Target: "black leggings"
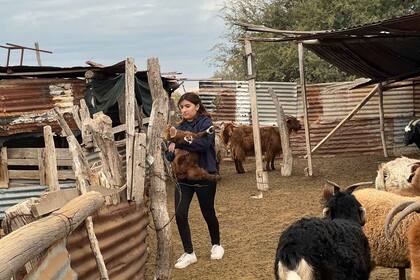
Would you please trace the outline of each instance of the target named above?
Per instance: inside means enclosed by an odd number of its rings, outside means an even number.
[[[214,204],[217,183],[212,181],[188,181],[179,182],[180,190],[182,194],[181,201],[179,203],[180,197],[179,190],[175,189],[175,207],[179,206],[176,210],[176,220],[180,236],[183,244],[184,250],[187,253],[193,253],[193,247],[191,239],[191,235],[188,218],[189,207],[193,197],[196,192],[202,214],[207,224],[211,239],[212,245],[220,245],[219,223],[215,213]]]

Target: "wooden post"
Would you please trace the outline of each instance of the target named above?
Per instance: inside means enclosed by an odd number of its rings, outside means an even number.
[[[91,120],[87,124],[87,126],[91,132],[96,145],[99,148],[102,165],[102,167],[106,174],[110,178],[107,178],[111,185],[118,188],[124,185],[125,181],[122,161],[118,152],[118,150],[114,140],[112,129],[112,122],[111,118],[101,112],[95,114]]]
[[[282,176],[290,176],[292,173],[293,164],[293,160],[292,151],[290,147],[289,131],[287,125],[286,118],[282,107],[278,100],[278,99],[271,87],[269,86],[268,91],[272,98],[274,104],[276,108],[277,120],[280,135],[283,157],[283,165],[281,170]]]
[[[378,84],[379,103],[379,107],[380,127],[380,131],[383,149],[384,155],[384,157],[388,157],[388,155],[386,143],[385,126],[384,115],[383,93],[383,87],[381,83]]]
[[[146,161],[146,133],[135,133],[134,150],[134,157],[133,174],[137,174],[133,177],[132,194],[132,199],[138,203],[143,202],[144,196],[145,179],[146,175],[145,171]]]
[[[157,230],[157,245],[156,266],[155,279],[160,280],[170,279],[170,274],[172,265],[170,261],[171,251],[171,230],[169,221],[169,217],[167,209],[167,201],[164,162],[162,156],[162,152],[163,132],[167,126],[168,112],[168,96],[163,87],[161,78],[159,62],[157,58],[148,58],[148,80],[153,102],[147,136],[147,144],[148,162],[150,166],[150,207],[154,223]]]
[[[39,44],[40,43],[36,42],[33,44],[35,45],[36,53],[36,57],[38,65],[38,66],[42,66],[40,54],[39,48]]]
[[[304,117],[305,139],[306,145],[308,166],[307,169],[307,175],[312,177],[313,173],[312,158],[311,152],[310,129],[309,125],[308,112],[307,103],[306,84],[304,66],[304,52],[303,45],[302,43],[298,43],[299,65],[300,79],[302,98]]]
[[[88,180],[94,177],[89,167],[89,165],[77,140],[68,126],[64,118],[60,113],[57,108],[54,108],[59,122],[66,136],[69,146],[69,151],[72,157],[73,163],[73,169],[75,173],[76,180],[76,184],[81,194],[86,194],[89,190]],[[105,264],[103,257],[101,253],[98,241],[95,234],[93,224],[92,217],[90,216],[85,219],[85,225],[88,236],[90,242],[90,246],[95,258],[96,263],[101,276],[101,280],[109,279],[108,273]]]
[[[94,148],[92,136],[90,130],[86,127],[86,123],[84,122],[88,122],[91,119],[89,110],[86,103],[84,99],[80,99],[80,116],[82,128],[81,130],[83,142],[83,146],[86,151],[90,151]]]
[[[41,148],[37,150],[38,152],[38,156],[37,154],[38,160],[38,167],[39,171],[40,185],[46,185],[46,178],[45,159],[45,148]]]
[[[257,103],[256,90],[256,85],[254,69],[255,66],[252,57],[252,49],[251,42],[245,38],[245,53],[247,58],[248,84],[249,96],[250,94],[252,120],[254,145],[256,165],[256,172],[257,188],[260,192],[260,198],[262,194],[262,191],[266,191],[269,189],[267,172],[263,170],[262,156],[260,134],[258,115]]]
[[[0,176],[1,174],[0,181],[0,188],[8,188],[9,184],[9,177],[7,159],[7,147],[1,147],[0,154]]]
[[[121,123],[122,124],[126,123],[126,119],[125,102],[125,93],[119,96],[117,100],[118,106],[119,115],[119,119]]]
[[[49,187],[49,191],[56,191],[60,189],[58,179],[57,163],[56,158],[56,153],[52,131],[51,126],[44,126],[43,131],[44,131],[45,151],[44,149],[45,159],[45,169],[46,183]]]
[[[0,279],[10,279],[21,267],[35,256],[40,254],[58,240],[63,238],[70,234],[80,223],[84,221],[86,217],[96,212],[104,204],[104,197],[99,193],[93,191],[72,200],[61,209],[46,217],[22,227],[6,236],[0,240]]]
[[[370,99],[376,92],[378,89],[378,85],[376,85],[355,107],[342,121],[319,142],[312,150],[312,154],[314,152],[326,142],[335,132],[355,115]]]
[[[127,126],[126,133],[126,173],[127,195],[127,199],[131,201],[132,197],[133,173],[133,163],[134,145],[135,123],[135,109],[134,105],[135,101],[134,85],[134,70],[135,72],[134,59],[132,58],[127,58],[125,64],[125,111],[126,115],[125,118]]]

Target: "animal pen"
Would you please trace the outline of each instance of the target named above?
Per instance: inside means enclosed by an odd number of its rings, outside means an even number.
[[[1,154],[0,171],[0,216],[5,236],[0,239],[0,279],[106,279],[144,279],[147,256],[146,238],[149,221],[149,206],[157,230],[158,248],[156,271],[156,279],[168,279],[170,271],[170,225],[166,205],[165,172],[162,154],[163,131],[168,123],[169,111],[169,94],[179,86],[175,80],[161,76],[158,59],[149,58],[147,71],[137,71],[132,58],[108,67],[91,62],[89,67],[76,67],[70,68],[15,66],[0,69],[0,97],[1,101],[0,137]]]
[[[259,36],[255,37],[247,36],[243,39],[245,47],[245,56],[247,68],[247,86],[251,102],[250,106],[254,136],[254,140],[257,140],[259,123],[258,116],[255,55],[252,51],[252,42],[297,42],[299,58],[301,106],[305,130],[305,140],[307,164],[307,175],[313,175],[312,154],[317,151],[341,128],[345,125],[377,94],[380,139],[384,156],[388,156],[385,113],[384,106],[384,91],[405,87],[409,87],[412,94],[404,97],[408,97],[407,103],[411,104],[411,109],[403,115],[397,116],[408,118],[416,116],[418,108],[418,97],[415,93],[418,89],[418,79],[411,79],[420,75],[420,62],[417,51],[420,46],[420,13],[411,15],[336,31],[295,31],[281,30],[244,23],[237,23],[237,25],[243,27],[245,31],[263,33],[274,34],[274,37]],[[310,114],[314,117],[314,113],[321,105],[321,109],[329,107],[325,104],[316,104],[320,101],[315,95],[308,96],[308,88],[313,88],[318,85],[307,86],[305,77],[304,60],[304,46],[308,49],[345,72],[358,76],[371,78],[368,80],[358,80],[353,83],[341,84],[341,89],[348,93],[359,92],[359,88],[368,88],[365,94],[343,118],[313,147],[311,143]],[[261,181],[259,173],[262,173],[261,160],[261,148],[256,141],[255,146],[257,173],[257,184]],[[340,92],[340,84],[331,87],[332,92]],[[328,112],[322,112],[321,117],[326,116]],[[401,108],[391,108],[396,111]]]

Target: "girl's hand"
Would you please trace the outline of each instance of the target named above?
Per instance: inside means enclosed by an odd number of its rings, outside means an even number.
[[[168,151],[170,152],[174,152],[175,150],[175,143],[170,143],[170,145],[168,147]]]

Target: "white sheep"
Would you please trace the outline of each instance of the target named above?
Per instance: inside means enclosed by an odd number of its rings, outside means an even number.
[[[402,156],[386,163],[381,163],[378,168],[377,175],[375,182],[375,187],[379,190],[392,191],[392,189],[405,188],[411,187],[408,179],[412,171],[412,165],[420,160],[409,158]]]

